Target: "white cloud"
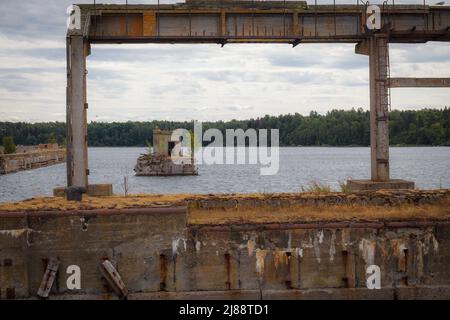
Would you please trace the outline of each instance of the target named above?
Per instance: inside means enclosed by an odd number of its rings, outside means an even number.
[[[25,50],[48,49],[65,49],[65,41],[50,40],[44,39],[42,40],[29,38],[25,40],[23,39],[15,39],[11,37],[7,37],[5,34],[0,34],[0,50],[4,51],[11,50]]]

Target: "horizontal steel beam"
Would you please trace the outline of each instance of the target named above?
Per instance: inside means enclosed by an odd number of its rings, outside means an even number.
[[[287,2],[263,1],[196,1],[190,0],[185,3],[158,6],[154,5],[81,5],[83,35],[92,43],[267,43],[288,43],[292,44],[305,43],[356,43],[371,36],[372,32],[366,28],[366,5],[327,5],[309,6],[303,1]],[[385,30],[389,30],[389,42],[398,42],[415,43],[431,41],[450,41],[450,6],[398,5],[383,5],[381,9],[381,27]]]
[[[389,87],[393,88],[412,87],[450,87],[450,78],[389,78]]]
[[[186,36],[146,37],[129,37],[125,40],[119,36],[93,36],[89,38],[89,42],[93,44],[136,43],[167,43],[171,44],[176,43],[213,43],[217,44],[246,43],[270,43],[274,44],[278,43],[291,44],[295,46],[300,43],[354,43],[366,39],[364,36],[356,37],[289,37],[285,36],[279,37],[220,37],[206,36],[192,37]]]

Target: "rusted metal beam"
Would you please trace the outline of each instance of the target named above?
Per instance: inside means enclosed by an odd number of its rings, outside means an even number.
[[[224,37],[220,36],[198,36],[194,37],[188,36],[166,36],[162,37],[148,36],[130,36],[125,40],[120,36],[90,36],[89,39],[90,43],[97,44],[115,44],[130,43],[134,44],[145,43],[164,43],[168,44],[179,43],[197,44],[208,43],[224,44],[231,43],[274,43],[295,44],[299,42],[304,43],[354,43],[366,39],[366,37],[361,35],[361,36],[323,36],[312,37],[306,36],[299,38],[288,36],[262,36],[256,37],[250,36],[240,37],[228,36]]]
[[[113,265],[109,260],[104,260],[100,265],[100,269],[102,274],[107,281],[108,283],[114,291],[119,297],[126,298],[128,294],[128,290],[121,277],[119,273]]]
[[[55,280],[57,272],[59,268],[60,263],[58,259],[51,258],[53,259],[50,259],[47,265],[42,281],[38,290],[37,295],[42,298],[48,298],[51,289]]]
[[[365,7],[356,5],[326,5],[308,6],[300,1],[295,2],[211,1],[188,1],[184,4],[164,5],[96,5],[79,5],[82,11],[85,23],[83,32],[91,43],[202,43],[216,42],[221,44],[230,40],[237,42],[290,43],[301,37],[302,42],[348,42],[357,43],[371,35],[365,28]],[[390,33],[389,42],[405,42],[450,41],[449,27],[450,23],[450,6],[434,7],[419,5],[398,5],[392,8],[381,8],[382,27],[389,27]]]
[[[412,87],[450,87],[450,78],[401,78],[395,77],[397,78],[389,78],[389,87],[393,88]]]

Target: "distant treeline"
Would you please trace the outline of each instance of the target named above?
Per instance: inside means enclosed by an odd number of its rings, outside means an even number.
[[[221,130],[241,128],[245,130],[249,128],[260,129],[279,129],[280,137],[280,144],[284,146],[318,146],[322,145],[339,146],[346,146],[351,145],[366,146],[370,145],[369,118],[369,112],[361,109],[347,111],[341,110],[333,110],[323,115],[312,111],[307,117],[297,113],[277,116],[265,116],[257,119],[210,122],[203,123],[203,130],[213,127]],[[391,111],[390,116],[390,145],[450,145],[450,108],[441,109],[426,109],[414,111]],[[167,129],[185,128],[192,130],[193,122],[152,121],[150,122],[115,122],[111,123],[91,122],[88,127],[89,146],[145,146],[148,141],[152,141],[152,128]],[[0,141],[3,136],[13,136],[15,144],[34,145],[56,139],[58,143],[65,144],[65,123],[57,122],[29,124],[25,123],[0,122]]]

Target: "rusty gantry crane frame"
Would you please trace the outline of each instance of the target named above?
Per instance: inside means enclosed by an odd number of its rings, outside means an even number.
[[[82,4],[75,6],[79,12],[79,28],[68,29],[67,38],[67,186],[88,187],[88,163],[87,130],[86,58],[90,53],[91,44],[153,43],[214,43],[224,45],[228,43],[285,43],[295,46],[308,43],[356,43],[355,53],[369,55],[370,101],[371,182],[386,187],[391,181],[389,173],[389,138],[388,115],[390,108],[390,87],[450,87],[450,78],[389,78],[389,43],[424,43],[430,41],[450,41],[450,6],[408,5],[400,5],[386,1],[379,7],[379,26],[373,30],[367,27],[367,19],[373,19],[369,3],[357,1],[355,5],[316,5],[308,5],[303,1],[273,1],[187,0],[186,3],[147,5],[126,5]],[[396,187],[410,187],[411,183],[400,183],[396,182]]]

